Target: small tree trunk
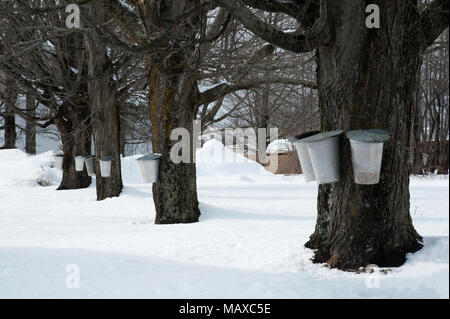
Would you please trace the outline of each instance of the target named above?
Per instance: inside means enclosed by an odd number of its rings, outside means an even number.
[[[25,150],[27,154],[35,155],[36,153],[36,125],[31,121],[26,121],[26,126],[25,131],[26,137]],[[32,94],[28,93],[26,97],[27,113],[27,114],[31,116],[35,116],[36,112],[35,111],[35,99]]]
[[[17,139],[16,128],[15,113],[14,109],[17,98],[17,93],[14,81],[8,79],[6,82],[5,106],[5,111],[6,115],[2,117],[4,117],[4,144],[2,149],[12,149],[16,148],[16,137]]]
[[[391,135],[391,139],[385,144],[380,184],[374,185],[358,185],[354,183],[349,141],[342,135],[340,149],[342,181],[319,187],[317,224],[315,232],[305,247],[316,249],[314,262],[327,262],[330,266],[345,269],[355,269],[373,264],[380,266],[399,266],[404,263],[406,254],[420,250],[422,239],[414,229],[410,215],[408,162],[413,109],[416,103],[415,94],[421,61],[417,33],[414,26],[418,20],[417,13],[407,1],[381,1],[382,28],[368,30],[365,25],[365,2],[347,0],[343,10],[341,2],[329,2],[330,9],[336,22],[336,40],[333,45],[321,47],[318,54],[320,68],[318,78],[323,130],[386,129]]]
[[[112,63],[107,54],[106,48],[98,38],[95,33],[91,32],[86,38],[86,42],[89,56],[88,61],[88,73],[91,80],[89,83],[89,92],[91,104],[91,108],[96,158],[96,180],[97,200],[103,200],[107,198],[119,196],[123,188],[121,172],[121,160],[120,153],[121,149],[120,134],[120,115],[117,94],[117,89],[112,78]],[[112,164],[110,177],[102,178],[100,170],[99,158],[110,156],[114,158]]]

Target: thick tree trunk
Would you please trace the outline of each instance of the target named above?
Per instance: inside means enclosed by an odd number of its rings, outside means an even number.
[[[36,153],[36,126],[34,122],[30,121],[26,121],[25,134],[26,135],[25,150],[27,154],[35,155]],[[35,110],[35,99],[33,95],[29,93],[28,93],[26,97],[27,114],[34,117],[36,113]]]
[[[8,80],[6,82],[5,106],[5,111],[6,115],[4,115],[4,144],[2,149],[12,149],[16,148],[16,138],[17,140],[16,127],[15,114],[14,109],[17,98],[17,93],[14,81]]]
[[[159,165],[159,177],[158,182],[153,184],[153,194],[156,211],[155,224],[166,224],[198,222],[200,214],[198,206],[195,163],[186,163],[174,164],[170,158],[170,149],[176,142],[170,140],[171,130],[178,128],[186,128],[192,134],[192,125],[197,109],[196,105],[197,83],[195,79],[195,74],[189,73],[183,68],[184,63],[179,59],[181,55],[173,54],[166,65],[152,64],[150,79],[150,116],[152,121],[153,141],[153,151],[162,154]],[[179,69],[172,66],[180,66]]]
[[[155,224],[189,223],[198,222],[200,214],[198,205],[196,179],[196,169],[192,153],[190,163],[183,163],[175,164],[170,157],[170,151],[175,142],[170,139],[172,130],[179,128],[185,128],[190,132],[192,145],[192,125],[198,110],[198,86],[197,79],[199,72],[199,64],[201,53],[197,43],[202,31],[202,25],[205,21],[206,9],[198,9],[202,1],[196,0],[191,1],[181,0],[177,1],[164,1],[164,5],[152,7],[151,15],[142,3],[140,7],[149,34],[156,32],[171,33],[170,38],[161,40],[161,51],[148,57],[149,73],[149,111],[152,124],[152,146],[153,152],[162,154],[159,163],[159,180],[153,184],[153,195],[156,211]],[[197,8],[197,14],[183,22],[175,28],[168,30],[166,21],[174,21],[185,13]]]
[[[121,149],[120,134],[120,115],[117,94],[117,89],[112,78],[112,63],[107,55],[106,48],[96,36],[95,33],[90,33],[87,37],[86,42],[89,54],[88,62],[89,76],[92,80],[89,83],[89,90],[91,106],[93,132],[94,138],[96,161],[96,180],[97,200],[103,200],[107,198],[119,196],[123,188],[121,169],[121,160],[120,153]],[[110,156],[114,158],[112,164],[110,177],[101,177],[99,159]]]
[[[343,269],[355,269],[373,264],[380,266],[399,266],[404,263],[406,254],[417,251],[422,247],[420,235],[415,231],[410,214],[410,203],[408,166],[412,119],[416,102],[417,74],[421,65],[419,40],[415,26],[418,20],[417,13],[409,1],[387,1],[379,1],[382,25],[380,29],[367,29],[365,25],[365,2],[357,1],[329,2],[329,12],[336,22],[336,40],[333,45],[320,47],[317,54],[320,67],[318,78],[323,130],[386,129],[391,135],[391,139],[385,144],[380,184],[374,185],[358,185],[354,183],[349,141],[342,135],[340,149],[342,181],[319,187],[317,227],[306,247],[316,249],[314,261]]]
[[[89,127],[89,107],[86,105],[70,105],[72,104],[61,107],[67,111],[55,118],[55,123],[61,135],[62,144],[64,156],[63,171],[63,177],[58,190],[66,190],[87,188],[91,183],[91,177],[87,176],[86,168],[81,172],[77,172],[75,169],[75,163],[74,156],[88,156],[91,152],[91,131]],[[69,104],[70,102],[65,103]]]

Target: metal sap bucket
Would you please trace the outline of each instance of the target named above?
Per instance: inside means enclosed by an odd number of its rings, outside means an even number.
[[[365,185],[379,184],[381,168],[384,142],[390,139],[390,136],[388,132],[383,130],[357,130],[355,131],[349,131],[346,135],[351,144],[351,149],[353,170],[355,183]]]
[[[304,141],[304,139],[315,135],[321,133],[318,131],[314,131],[310,132],[304,133],[303,134],[295,136],[289,139],[290,142],[295,144],[298,155],[300,162],[302,171],[306,182],[311,182],[316,180],[309,152],[307,145]]]
[[[84,165],[85,157],[81,156],[74,156],[75,162],[75,170],[78,172],[84,171],[83,170]]]
[[[59,155],[55,155],[55,167],[60,170],[64,169],[63,168],[64,159],[64,155],[58,154]]]
[[[137,161],[139,165],[142,177],[145,183],[153,183],[157,182],[158,179],[159,161],[161,154],[148,154],[136,160]]]
[[[424,166],[427,166],[428,161],[431,156],[431,155],[424,153],[422,153],[422,161]]]
[[[326,184],[340,181],[340,170],[339,147],[339,136],[344,132],[340,130],[338,131],[334,131],[326,132],[314,135],[303,140],[307,145],[315,176],[318,184]]]
[[[111,170],[112,162],[114,158],[110,156],[108,156],[99,159],[101,173],[101,177],[110,177],[111,173]]]
[[[85,157],[85,162],[87,170],[88,175],[91,176],[91,177],[96,175],[95,172],[95,156],[90,156],[86,158]]]

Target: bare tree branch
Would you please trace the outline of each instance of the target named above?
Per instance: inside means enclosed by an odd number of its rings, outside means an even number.
[[[427,6],[423,11],[420,16],[420,20],[423,34],[425,38],[424,49],[426,49],[434,43],[434,42],[439,36],[449,25],[449,0],[435,0]]]
[[[259,86],[265,84],[280,84],[302,86],[315,89],[317,88],[317,83],[300,80],[279,78],[268,78],[266,79],[258,79],[247,82],[242,82],[238,84],[220,84],[202,93],[199,99],[199,105],[212,103],[221,98],[229,94],[239,91],[244,90],[248,90]]]
[[[281,48],[299,53],[312,51],[315,47],[307,40],[305,36],[295,33],[286,33],[276,29],[270,25],[264,22],[254,15],[252,11],[248,8],[239,0],[217,0],[218,3],[236,17],[245,27],[264,40]]]

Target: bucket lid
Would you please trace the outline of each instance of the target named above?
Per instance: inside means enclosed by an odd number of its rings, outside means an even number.
[[[370,130],[358,130],[350,131],[346,133],[347,138],[353,141],[365,143],[383,143],[390,139],[390,135],[387,131],[378,129],[374,129]]]
[[[338,130],[334,131],[330,131],[321,133],[305,138],[300,142],[305,143],[309,143],[321,141],[326,139],[329,138],[335,137],[343,133],[343,131],[341,130]]]
[[[292,143],[299,142],[301,140],[306,138],[317,134],[321,132],[319,131],[309,131],[311,132],[306,132],[302,134],[294,136],[288,139],[288,141]]]
[[[137,159],[139,162],[139,160],[146,161],[156,160],[160,158],[163,155],[155,153],[154,153],[150,153]]]
[[[111,156],[105,156],[107,157],[103,157],[98,160],[101,161],[107,161],[105,162],[109,161],[112,161],[114,158]]]

